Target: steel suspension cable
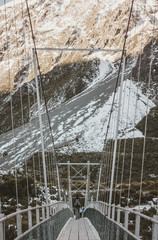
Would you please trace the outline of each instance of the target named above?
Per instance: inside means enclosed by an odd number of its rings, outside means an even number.
[[[31,17],[29,9],[28,0],[25,0],[28,16],[30,25],[32,38],[34,47],[34,53],[35,57],[34,61],[38,62],[37,63],[37,66],[39,74],[39,78],[41,87],[42,93],[44,100],[45,107],[46,111],[47,118],[48,120],[49,130],[51,137],[53,153],[53,164],[55,168],[56,166],[56,172],[58,175],[57,166],[57,159],[55,150],[54,137],[53,137],[51,124],[48,110],[47,103],[44,91],[43,81],[42,80],[42,76],[40,68],[39,60],[37,52],[35,37],[33,29]],[[48,190],[46,186],[47,185],[46,180],[46,175],[45,178],[45,185],[46,197],[46,201],[48,201],[47,192]],[[45,166],[45,161],[43,158],[43,163]],[[44,142],[42,145],[42,148],[44,148]],[[44,175],[46,174],[44,169]],[[61,188],[59,186],[57,187]],[[41,134],[43,134],[42,132]],[[57,184],[59,185],[59,183]],[[43,157],[44,159],[44,156]],[[57,177],[58,179],[58,176]]]
[[[115,140],[114,151],[112,167],[111,182],[110,189],[109,204],[111,207],[112,201],[113,189],[114,179],[115,169],[116,159],[117,147],[118,133],[120,117],[121,100],[122,98],[122,90],[124,77],[125,65],[125,61],[126,57],[127,56],[123,55],[124,57],[123,59],[122,74],[120,87],[119,104],[117,119],[117,123],[116,127]],[[133,2],[135,1],[132,1],[132,3],[130,13],[128,24],[128,28],[127,29],[129,28],[129,25],[132,11],[133,7]],[[108,211],[108,216],[110,217],[111,212],[110,209],[112,208],[109,208]]]
[[[147,98],[147,101],[146,106],[147,104],[146,110],[145,125],[145,131],[144,136],[143,149],[142,162],[141,173],[140,186],[139,201],[139,208],[141,203],[142,187],[143,173],[144,169],[145,153],[146,145],[147,129],[148,116],[149,104],[149,98]],[[151,59],[150,65],[149,76],[148,89],[149,89],[151,81],[151,73],[152,61]]]
[[[28,206],[29,204],[30,199],[29,188],[28,173],[26,158],[26,149],[24,153],[25,164],[26,178],[27,194],[28,202]],[[23,105],[22,91],[22,87],[20,84],[20,101],[21,111],[22,125],[23,133],[25,130],[24,118]],[[16,40],[17,56],[19,56],[19,46],[18,42],[17,29],[16,12],[15,9],[15,0],[13,2],[14,7],[13,5],[14,9],[14,20],[15,24]],[[23,135],[24,143],[25,147],[26,145],[26,140],[25,135]],[[18,69],[20,68],[20,64],[19,59],[18,57]],[[24,48],[25,46],[25,39],[24,41]],[[23,13],[22,15],[22,20],[23,18]]]
[[[119,90],[116,94],[115,105],[115,115],[113,117],[113,124],[112,131],[113,129],[112,135],[113,133],[112,138],[112,143],[111,154],[110,161],[110,165],[109,172],[110,170],[109,178],[108,189],[110,189],[111,180],[112,170],[112,163],[114,151],[115,145],[115,140],[114,142],[115,137],[115,133],[116,135],[115,131],[117,123],[116,121],[117,117],[117,111],[118,107],[119,107],[117,103],[119,102]],[[110,195],[110,191],[108,191],[108,194],[107,203]]]
[[[115,204],[116,194],[116,188],[118,177],[118,173],[120,160],[120,156],[121,142],[122,139],[120,138],[118,142],[118,147],[117,158],[116,156],[117,160],[116,170],[115,177],[115,183],[114,198],[114,202]],[[123,106],[121,110],[122,110],[121,118],[121,122],[123,122],[124,107],[125,99],[126,87],[126,83],[125,81],[125,86],[123,90],[124,91],[123,100]],[[126,126],[125,130],[127,128]],[[122,104],[121,102],[121,104],[122,106]]]
[[[52,133],[52,129],[50,121],[49,113],[48,110],[47,103],[44,91],[43,81],[42,80],[42,76],[40,68],[39,60],[37,52],[35,37],[33,29],[31,17],[28,3],[28,0],[25,0],[26,5],[27,9],[28,16],[31,30],[32,37],[34,48],[37,64],[37,66],[39,74],[39,78],[41,86],[42,92],[42,93],[44,100],[46,111],[47,116],[48,120],[49,129],[51,136],[52,143],[53,145],[53,149],[54,159],[56,162],[56,156],[54,144],[54,139]]]
[[[14,126],[14,122],[13,107],[12,92],[11,81],[10,64],[10,56],[8,47],[7,45],[7,60],[8,71],[9,87],[10,100],[11,116],[12,133],[13,139],[14,157],[15,159],[15,139]],[[19,204],[18,184],[17,177],[17,173],[16,160],[15,162],[15,188],[16,196],[17,208]],[[8,32],[7,15],[6,6],[6,0],[4,0],[4,9],[5,23],[6,39],[7,44],[8,45],[8,41],[9,37]]]
[[[151,86],[152,77],[151,74],[153,59],[153,46],[154,40],[152,39],[151,49],[150,56],[149,74],[148,80],[147,93],[148,97],[147,95],[146,111],[145,124],[144,134],[143,149],[142,158],[141,175],[140,182],[139,199],[139,211],[140,209],[142,193],[142,186],[144,171],[145,155],[146,146],[147,132],[148,117],[149,109],[149,90]],[[154,14],[154,20],[153,28],[152,30],[154,34],[155,20],[155,12]],[[145,3],[144,5],[146,6]],[[155,7],[156,9],[156,4]]]
[[[132,146],[131,151],[130,166],[129,179],[128,194],[128,199],[130,199],[131,182],[132,176],[133,160],[134,151],[135,139],[135,131],[133,131]],[[134,121],[134,125],[136,125],[136,120],[138,105],[138,85],[137,86],[136,98],[135,105]],[[140,76],[141,64],[141,54],[139,59],[138,74],[138,80],[137,85],[138,83],[139,85],[140,80]],[[128,201],[127,204],[128,206]]]
[[[105,194],[104,199],[105,197],[106,201],[108,201],[109,189],[110,185],[111,169],[112,165],[111,167],[112,162],[111,159],[112,159],[112,155],[114,150],[114,140],[113,142],[114,136],[114,130],[116,126],[116,122],[115,120],[117,116],[117,111],[116,111],[112,113],[116,115],[111,118],[112,124],[111,122],[112,127],[111,128],[111,134],[109,131],[110,138],[107,143],[106,147],[107,157],[108,157],[107,160],[107,167],[106,169],[104,181],[106,182],[106,185],[105,190],[107,191],[104,191]],[[117,97],[119,96],[117,95],[116,95]],[[109,141],[109,145],[108,143]],[[117,100],[116,101],[117,103]],[[117,107],[116,108],[117,110]]]
[[[39,175],[39,180],[41,184],[42,182],[41,169],[40,160],[41,162],[40,158],[40,154],[38,150],[37,154],[37,158],[38,170],[36,168],[35,160],[35,156],[33,154],[33,169],[34,173],[35,187],[35,194],[37,194],[37,186],[36,182],[37,180],[36,176],[38,173]],[[36,116],[34,120],[33,117],[34,116],[30,116],[30,131],[31,133],[33,129],[32,127],[34,124],[35,128],[38,127],[38,124],[36,120]],[[36,99],[35,94],[33,89],[33,105],[37,104],[36,103]],[[35,139],[35,143],[38,149],[38,136],[36,135]],[[30,96],[28,92],[28,102],[30,102]],[[32,140],[33,141],[34,141],[33,137]],[[28,90],[29,92],[29,87]],[[30,113],[30,110],[29,111]],[[37,174],[36,173],[37,171]]]
[[[111,132],[112,133],[108,132],[109,136],[109,140],[108,140],[106,145],[104,146],[104,150],[102,156],[103,165],[105,166],[103,182],[105,182],[104,196],[104,200],[107,199],[108,199],[109,183],[109,177],[110,173],[111,169],[110,171],[110,166],[112,154],[114,147],[113,141],[114,135],[113,129],[115,128],[115,121],[116,113],[115,111],[115,115],[112,119],[112,123]],[[105,157],[106,155],[106,159]]]
[[[110,123],[113,110],[115,98],[117,90],[119,84],[119,80],[121,71],[121,67],[123,60],[123,58],[126,52],[125,47],[126,49],[126,43],[128,35],[129,28],[132,12],[133,8],[134,0],[132,0],[131,6],[130,8],[130,12],[127,25],[126,31],[124,39],[123,48],[120,61],[118,73],[116,81],[116,83],[114,91],[114,95],[111,108],[110,113],[109,119],[108,121],[107,130],[105,136],[104,145],[106,145],[108,132],[110,127]]]
[[[37,183],[36,174],[36,170],[35,157],[33,153],[33,170],[34,180],[35,194],[36,200],[37,198]],[[29,114],[30,112],[31,106],[30,101],[29,86],[28,82],[27,84],[28,96],[28,106],[29,110],[28,108]],[[31,122],[33,121],[29,120],[30,126],[30,132],[31,136],[33,135],[31,133],[33,129],[32,130],[32,126]],[[34,151],[33,144],[32,145],[32,153]],[[33,137],[32,137],[32,141],[34,141]]]
[[[112,160],[114,148],[114,141],[113,141],[115,133],[114,130],[116,126],[116,121],[115,121],[117,113],[117,111],[115,111],[115,116],[112,118],[113,122],[112,130],[111,135],[111,144],[109,150],[109,162],[107,174],[107,188],[106,197],[106,201],[108,202],[109,195],[110,183],[111,175],[112,171],[111,173],[112,167]]]
[[[126,53],[125,46],[126,48],[126,43],[128,35],[129,28],[132,12],[133,8],[134,0],[132,0],[131,6],[130,8],[130,12],[127,25],[126,30],[125,36],[124,39],[123,48],[120,61],[118,73],[115,86],[114,90],[114,94],[113,98],[109,117],[108,121],[107,128],[105,135],[103,147],[103,153],[104,151],[106,146],[108,133],[109,131],[111,120],[113,110],[115,99],[116,94],[119,83],[121,68],[123,61],[123,59]],[[103,163],[103,159],[101,159],[101,164]]]
[[[104,195],[104,199],[108,198],[107,197],[108,187],[108,176],[109,172],[110,158],[110,147],[112,143],[110,140],[107,147],[106,162],[104,163],[106,167],[105,172],[105,174],[104,181],[106,185],[105,184]]]
[[[37,165],[35,162],[35,156],[33,153],[33,167],[34,175],[35,191],[35,195],[37,199],[37,177],[39,174],[39,178],[40,184],[42,183],[41,170],[40,159],[40,155],[38,150],[37,155]],[[33,119],[33,116],[30,115],[30,121],[29,119],[30,127],[30,133],[32,136],[31,132],[32,134],[33,127],[32,127],[33,125],[38,127],[37,118]],[[30,91],[30,87],[29,83],[27,84],[28,88],[27,86],[28,92],[28,100],[29,112],[31,115],[31,106],[30,99],[31,97],[29,91]],[[35,105],[37,101],[36,102],[35,92],[32,86],[33,100],[32,99],[33,103],[33,106],[35,106]],[[27,28],[28,30],[27,35],[28,33],[28,42],[30,46],[31,44],[31,38],[29,28]],[[35,142],[38,149],[38,138],[36,134]],[[23,10],[22,2],[21,0],[21,5]],[[34,141],[33,135],[32,137],[32,141]],[[34,151],[33,146],[32,147],[32,151]],[[36,169],[36,167],[38,164],[38,169]],[[43,194],[42,196],[42,202],[43,200]],[[24,9],[23,11],[23,16],[24,14]],[[35,125],[34,123],[35,121]],[[36,202],[37,204],[37,201]]]
[[[116,171],[115,183],[114,198],[114,202],[116,205],[116,200],[117,186],[119,174],[118,170],[119,171],[120,157],[121,142],[121,138],[119,141],[118,148],[117,160]]]
[[[137,88],[136,94],[135,105],[134,119],[133,123],[135,127],[136,124],[136,120],[138,107],[138,88],[140,81],[141,64],[142,49],[143,33],[142,34],[143,28],[141,31],[141,53],[139,57],[138,72],[138,76],[136,88]],[[131,150],[130,162],[129,177],[128,189],[128,193],[127,200],[128,198],[127,205],[128,207],[129,205],[130,196],[131,184],[132,177],[133,163],[134,152],[135,142],[135,131],[133,131],[132,143]],[[138,3],[137,5],[137,12],[138,10]],[[135,26],[136,28],[136,24],[135,22]],[[134,55],[135,57],[135,52]]]
[[[122,167],[121,182],[120,197],[119,202],[121,205],[122,190],[123,181],[124,173],[124,169],[126,154],[126,146],[127,142],[126,131],[125,134],[125,138],[124,142],[123,157]],[[126,124],[125,129],[129,128],[128,127],[128,123],[129,109],[130,104],[131,88],[131,80],[130,82],[130,88],[128,98],[127,114],[126,117],[127,121],[126,119]],[[126,90],[126,85],[125,87],[125,92]],[[125,102],[125,98],[124,101],[122,102]],[[123,116],[122,117],[123,119]]]

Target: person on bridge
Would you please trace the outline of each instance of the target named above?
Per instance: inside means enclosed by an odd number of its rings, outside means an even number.
[[[74,210],[76,218],[77,219],[81,218],[80,217],[80,209],[81,205],[80,200],[77,194],[75,201],[74,202]]]
[[[81,211],[81,216],[83,219],[85,209],[84,206],[82,206]]]

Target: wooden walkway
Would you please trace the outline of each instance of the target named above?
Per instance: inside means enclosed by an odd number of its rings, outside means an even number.
[[[100,240],[100,238],[97,232],[91,223],[87,218],[81,218],[78,220],[73,219],[75,218],[70,218],[68,222],[65,225],[61,231],[57,239],[58,240]]]

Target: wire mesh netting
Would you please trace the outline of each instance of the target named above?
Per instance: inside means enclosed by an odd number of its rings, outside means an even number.
[[[115,223],[110,220],[105,216],[98,211],[94,209],[90,208],[89,208],[85,211],[84,216],[85,217],[87,217],[91,222],[97,231],[99,235],[101,240],[132,240],[136,239],[126,232],[120,227]]]
[[[67,208],[60,211],[53,216],[45,222],[34,229],[29,233],[20,239],[25,240],[38,240],[49,239],[56,240],[61,230],[70,217],[73,217],[73,213],[72,212],[69,208]]]

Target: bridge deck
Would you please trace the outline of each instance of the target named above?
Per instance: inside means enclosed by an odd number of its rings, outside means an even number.
[[[65,225],[61,231],[59,236],[57,240],[100,240],[100,238],[97,232],[93,226],[87,218],[81,218],[78,220],[74,220],[76,219],[71,218]]]

